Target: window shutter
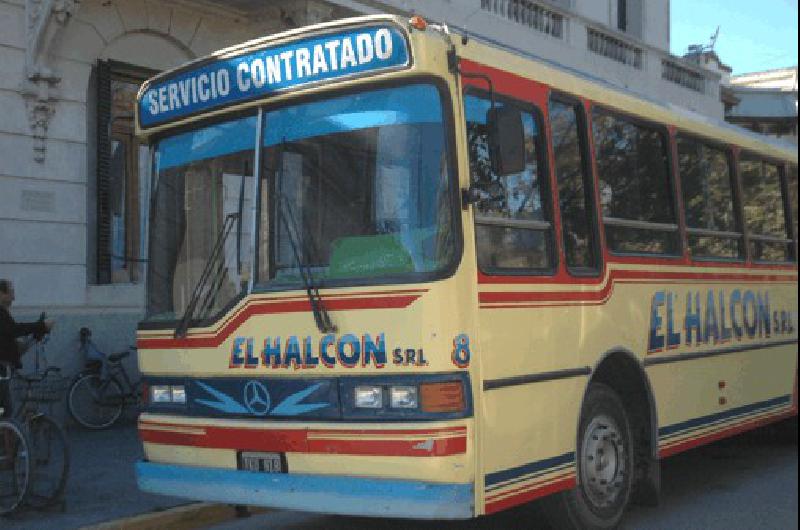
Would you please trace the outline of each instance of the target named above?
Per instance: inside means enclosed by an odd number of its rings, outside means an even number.
[[[97,76],[97,132],[96,145],[97,149],[96,178],[97,202],[97,283],[106,284],[111,282],[111,263],[110,246],[111,236],[110,199],[110,168],[111,146],[110,130],[111,112],[111,70],[108,61],[99,61],[96,68]]]

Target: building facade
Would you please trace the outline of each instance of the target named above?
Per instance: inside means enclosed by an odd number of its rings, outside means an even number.
[[[150,75],[239,42],[296,27],[358,14],[382,12],[418,13],[468,33],[542,58],[652,99],[662,100],[720,118],[719,74],[669,55],[669,0],[269,0],[0,0],[0,277],[14,281],[17,293],[15,316],[34,319],[43,310],[58,321],[48,348],[50,362],[70,373],[79,370],[78,329],[89,325],[100,348],[114,352],[133,343],[136,325],[143,313],[150,171],[147,147],[139,145],[133,134],[133,102],[139,84]]]
[[[18,298],[12,312],[18,319],[36,319],[42,310],[58,322],[47,348],[49,362],[72,374],[82,366],[78,353],[79,328],[89,326],[100,349],[117,351],[133,344],[136,324],[143,314],[147,223],[150,176],[147,148],[138,144],[133,134],[133,102],[140,83],[150,75],[239,42],[300,26],[353,15],[351,10],[325,2],[237,0],[215,1],[171,0],[0,0],[0,277],[14,281]]]
[[[725,120],[747,128],[756,132],[783,139],[798,144],[798,68],[796,67],[777,69],[732,76],[730,80],[729,90],[737,100],[726,109]]]
[[[670,0],[330,0],[335,4],[363,12],[379,12],[418,13],[433,21],[446,23],[453,28],[543,59],[611,84],[657,102],[676,105],[720,120],[725,116],[720,98],[720,73],[688,60],[670,54]]]

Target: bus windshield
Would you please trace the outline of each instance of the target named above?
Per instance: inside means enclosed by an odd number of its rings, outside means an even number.
[[[424,279],[450,267],[455,257],[454,215],[442,101],[439,89],[427,83],[384,88],[264,111],[262,138],[263,159],[258,200],[254,201],[253,183],[257,121],[253,115],[165,138],[157,144],[148,287],[148,321],[172,321],[182,318],[200,282],[195,320],[215,316],[248,287],[250,269],[256,270],[255,285],[269,289],[293,289],[311,281],[315,287]]]
[[[411,85],[403,87],[382,89],[289,107],[265,113],[264,125],[265,167],[261,189],[261,233],[271,233],[269,244],[260,245],[258,280],[263,284],[297,283],[304,267],[316,285],[346,280],[374,281],[403,275],[433,273],[447,266],[453,257],[454,244],[449,173],[441,100],[438,90],[433,85]]]

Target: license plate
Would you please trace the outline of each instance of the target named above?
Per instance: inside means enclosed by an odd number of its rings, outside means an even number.
[[[239,459],[239,469],[253,472],[272,473],[282,473],[286,472],[285,466],[283,462],[283,458],[281,453],[251,452],[241,452]]]

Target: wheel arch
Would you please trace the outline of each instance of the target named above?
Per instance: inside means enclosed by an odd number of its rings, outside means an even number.
[[[592,369],[591,374],[586,384],[583,394],[584,400],[588,391],[589,385],[596,382],[601,382],[609,386],[619,393],[627,409],[631,407],[624,397],[634,394],[646,397],[646,406],[641,409],[646,411],[651,445],[651,456],[658,458],[658,418],[655,398],[651,383],[642,363],[630,350],[622,347],[615,347],[602,354]],[[632,380],[639,384],[637,388],[625,388],[624,383]]]
[[[583,392],[582,405],[588,393],[589,386],[593,383],[603,383],[618,393],[629,416],[636,445],[635,449],[637,476],[635,476],[636,489],[633,500],[642,504],[653,505],[657,504],[660,491],[660,472],[658,452],[658,416],[655,397],[650,380],[641,361],[629,349],[619,346],[608,350],[599,357],[593,368]],[[576,436],[580,437],[580,415]]]

